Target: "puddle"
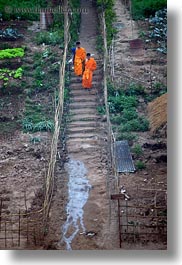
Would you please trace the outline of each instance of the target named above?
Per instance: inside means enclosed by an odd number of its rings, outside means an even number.
[[[86,231],[83,220],[84,211],[83,208],[87,201],[89,196],[89,192],[91,187],[87,178],[85,177],[87,173],[87,169],[85,167],[84,163],[80,161],[70,159],[68,163],[65,164],[65,169],[68,174],[69,181],[68,184],[68,202],[66,207],[67,215],[67,219],[62,228],[63,237],[61,241],[66,243],[66,249],[68,250],[72,250],[71,245],[72,241],[80,230],[80,228],[82,233],[85,233]]]

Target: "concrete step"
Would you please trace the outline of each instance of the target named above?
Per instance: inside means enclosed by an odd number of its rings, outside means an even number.
[[[103,67],[101,67],[99,68],[94,71],[94,75],[103,75]],[[71,79],[73,77],[77,77],[76,76],[72,70],[70,77],[71,75]]]
[[[68,125],[68,132],[69,136],[73,134],[81,133],[85,134],[83,133],[93,133],[98,129],[95,127],[69,127]]]
[[[97,146],[99,143],[99,138],[97,135],[94,139],[90,138],[73,138],[67,139],[66,143],[67,147],[78,146],[84,145],[85,144],[93,146]]]
[[[82,86],[82,83],[80,82],[75,83],[77,82],[73,83],[71,83],[69,87],[72,89],[79,89],[86,90],[88,89],[84,89]],[[101,82],[97,81],[93,81],[92,83],[92,87],[97,87],[101,85]]]
[[[80,103],[83,102],[81,103],[93,102],[97,102],[97,96],[93,95],[87,93],[87,95],[81,95],[73,96],[72,94],[71,101],[72,103],[76,103],[76,102]]]
[[[87,139],[91,138],[92,139],[97,139],[97,134],[92,132],[88,133],[90,132],[86,133],[82,132],[77,132],[79,133],[70,134],[66,137],[69,139],[73,139],[71,138],[77,139],[75,138],[79,139],[77,138],[81,139],[81,140],[86,138]]]
[[[71,98],[73,95],[73,97],[87,95],[97,95],[97,89],[93,88],[89,91],[85,89],[75,90],[76,89],[71,89],[70,94]]]
[[[92,121],[96,121],[94,122],[99,121],[97,120],[101,117],[97,114],[74,114],[76,115],[72,115],[70,118],[70,122],[79,121],[79,122]]]
[[[70,111],[70,115],[75,115],[82,114],[86,115],[85,114],[89,115],[92,114],[97,114],[97,112],[95,108],[86,108],[88,109],[82,108],[78,108],[80,109],[71,109]]]
[[[83,109],[92,108],[96,109],[97,105],[94,101],[88,101],[84,102],[74,102],[70,103],[69,107],[70,107],[71,110],[78,109]]]
[[[97,82],[102,80],[103,78],[102,74],[96,73],[97,74],[93,74],[93,82],[97,81]],[[72,76],[70,80],[71,83],[78,83],[82,82],[82,78],[76,76]]]
[[[86,127],[96,127],[98,126],[97,122],[93,121],[73,121],[69,123],[68,128],[72,128],[77,127],[81,128],[81,127],[85,128]]]

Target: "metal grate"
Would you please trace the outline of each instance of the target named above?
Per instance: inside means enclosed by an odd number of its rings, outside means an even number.
[[[135,172],[135,168],[130,151],[128,143],[128,141],[124,140],[122,141],[116,141],[114,144],[115,161],[116,167],[117,172],[120,173]]]

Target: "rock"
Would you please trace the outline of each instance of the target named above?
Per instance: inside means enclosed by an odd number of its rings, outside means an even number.
[[[86,231],[86,236],[91,237],[93,237],[97,235],[97,233],[93,231],[88,231],[87,233]]]

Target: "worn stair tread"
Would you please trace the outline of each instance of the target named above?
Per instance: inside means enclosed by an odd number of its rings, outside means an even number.
[[[92,133],[93,131],[93,133],[98,129],[95,127],[96,128],[92,127],[79,127],[81,128],[77,127],[75,127],[69,128],[68,126],[68,132],[70,136],[70,134],[79,133]]]
[[[92,108],[92,107],[96,108],[97,106],[97,104],[96,103],[92,101],[93,102],[86,101],[88,102],[74,102],[70,103],[70,109],[81,108]]]
[[[93,121],[71,121],[68,126],[68,128],[79,127],[97,127],[97,125],[98,127],[97,122]]]
[[[87,138],[88,140],[88,138],[97,139],[98,138],[98,134],[96,133],[91,133],[83,132],[79,132],[81,133],[76,133],[70,134],[68,135],[68,139],[75,138],[83,139]]]
[[[70,114],[72,115],[85,114],[83,115],[87,114],[89,115],[92,114],[96,114],[97,112],[95,108],[86,108],[88,109],[82,108],[78,108],[80,109],[70,109]]]
[[[99,119],[99,115],[95,114],[80,114],[75,115],[72,115],[70,119],[70,123],[72,121],[82,121],[80,122],[85,121],[97,121]]]
[[[87,95],[85,96],[90,95],[97,95],[97,93],[96,89],[91,89],[93,90],[87,91],[82,89],[78,90],[72,89],[70,92],[70,96],[73,96],[71,95],[76,96],[80,96]]]
[[[70,84],[70,88],[78,89],[82,89],[82,91],[88,91],[89,93],[89,90],[88,89],[84,89],[82,86],[82,83],[81,82],[75,83],[76,82]],[[92,83],[92,87],[95,87],[101,84],[101,81],[93,81]]]
[[[69,138],[71,139],[67,139],[67,147],[69,147],[71,145],[83,144],[98,145],[99,138],[94,138],[96,139],[90,138],[83,138],[85,139],[81,138]]]
[[[97,102],[97,96],[93,95],[89,95],[85,96],[81,95],[76,95],[78,96],[71,96],[71,103],[76,103],[76,102],[80,103],[78,102],[82,103],[81,102],[85,103],[90,102]]]

